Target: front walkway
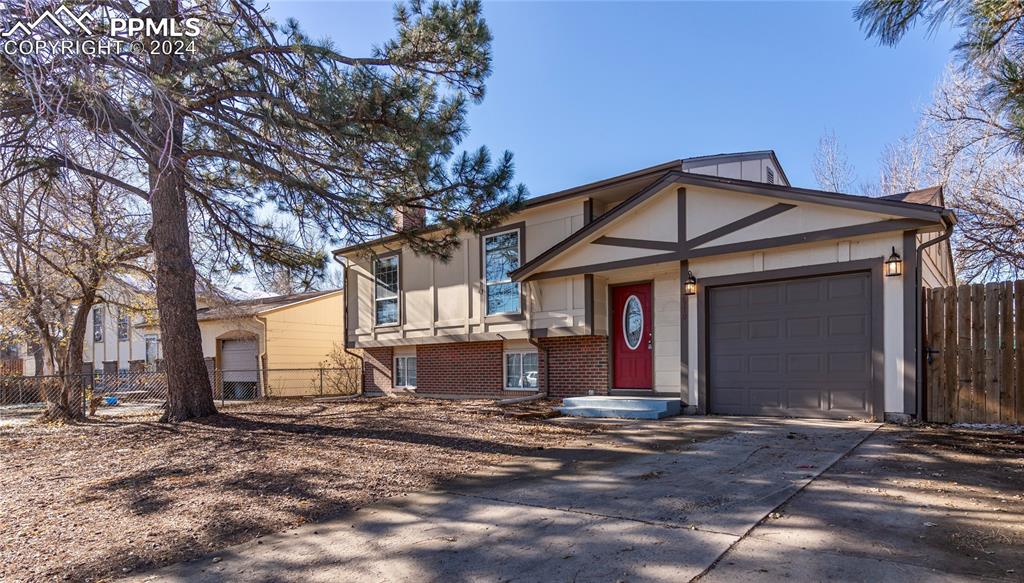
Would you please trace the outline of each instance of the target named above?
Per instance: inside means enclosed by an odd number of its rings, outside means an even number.
[[[684,581],[703,574],[759,522],[875,431],[878,425],[850,422],[736,418],[678,418],[668,421],[624,427],[618,434],[620,445],[615,452],[566,465],[563,460],[536,458],[530,464],[496,468],[486,477],[468,478],[444,491],[412,494],[364,508],[333,520],[266,537],[207,558],[137,575],[133,580],[209,582],[234,580],[315,582],[354,581]],[[635,438],[644,449],[667,447],[660,453],[630,454],[628,440]]]

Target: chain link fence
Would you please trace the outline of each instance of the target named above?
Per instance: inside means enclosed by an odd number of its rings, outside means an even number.
[[[265,398],[287,398],[340,396],[357,394],[361,385],[361,371],[357,368],[320,368],[283,369],[212,370],[210,376],[214,399],[222,405]],[[121,371],[113,373],[97,371],[92,374],[80,375],[84,405],[88,415],[126,415],[155,412],[163,408],[167,398],[167,371]],[[45,408],[47,394],[56,395],[63,389],[62,377],[58,375],[43,376],[0,376],[0,425],[28,421],[39,415]]]

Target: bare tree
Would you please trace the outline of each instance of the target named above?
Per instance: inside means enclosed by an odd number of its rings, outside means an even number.
[[[924,126],[919,142],[925,143],[930,153],[929,172],[934,183],[944,184],[948,204],[956,210],[960,222],[954,238],[958,270],[965,279],[990,279],[1008,277],[1024,277],[1024,159],[1018,153],[1018,140],[1003,126],[1000,105],[983,90],[988,81],[981,75],[949,70],[937,89],[933,101],[924,113]]]
[[[253,212],[267,206],[294,216],[301,226],[355,243],[393,232],[391,209],[402,207],[426,210],[441,231],[410,230],[399,234],[417,250],[446,258],[458,243],[458,230],[487,228],[496,224],[523,198],[523,188],[513,186],[510,153],[493,162],[487,150],[458,154],[455,150],[465,134],[467,102],[482,99],[490,65],[490,36],[478,0],[426,3],[417,0],[395,8],[396,35],[362,58],[340,53],[328,43],[310,40],[293,21],[277,27],[252,0],[158,0],[123,2],[11,0],[0,5],[0,25],[36,19],[46,7],[92,15],[96,33],[74,33],[74,38],[108,38],[104,23],[114,17],[194,24],[201,34],[181,47],[166,27],[120,39],[134,42],[143,50],[93,54],[71,54],[42,51],[26,55],[0,55],[0,117],[25,128],[43,118],[63,132],[91,131],[111,150],[138,165],[145,184],[117,184],[147,201],[152,217],[151,242],[156,264],[156,293],[168,373],[168,421],[178,421],[216,413],[202,355],[195,299],[196,275],[191,227],[202,223],[221,244],[260,262],[316,271],[323,269],[326,256],[291,244]],[[67,33],[51,21],[41,21],[31,32],[34,41],[67,41]],[[68,165],[67,151],[38,160],[40,167]],[[0,137],[16,141],[22,132]]]
[[[148,215],[127,192],[91,175],[95,171],[114,178],[120,174],[118,161],[103,157],[107,150],[90,148],[83,142],[76,158],[54,172],[28,174],[20,173],[0,190],[4,202],[0,204],[0,259],[5,267],[10,292],[21,298],[22,302],[7,307],[9,318],[23,312],[30,324],[25,335],[44,347],[62,380],[59,390],[46,395],[47,409],[43,416],[45,421],[73,421],[83,417],[83,355],[87,318],[97,303],[122,302],[124,288],[150,276],[150,269],[144,261],[150,250],[144,239],[148,228]],[[93,169],[84,173],[69,169],[75,167]]]
[[[834,131],[829,129],[820,137],[817,150],[812,161],[812,169],[819,188],[832,192],[849,193],[854,183],[856,173]]]

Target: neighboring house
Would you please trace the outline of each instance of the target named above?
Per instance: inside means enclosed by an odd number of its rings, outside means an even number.
[[[218,392],[222,387],[239,397],[271,393],[275,396],[308,394],[312,370],[319,368],[343,338],[343,294],[341,290],[329,290],[219,303],[199,298],[198,316],[205,360],[210,371],[222,371],[215,379]],[[162,367],[163,349],[156,313],[129,315],[113,305],[102,304],[95,307],[89,315],[83,356],[86,369],[108,374],[158,370]],[[24,358],[24,375],[35,375],[34,358],[30,354]]]
[[[108,373],[124,372],[155,367],[160,356],[158,335],[146,333],[140,329],[153,316],[137,311],[130,311],[111,304],[99,304],[90,311],[87,321],[83,352],[83,361],[87,370],[104,371]],[[23,371],[26,376],[32,376],[36,374],[35,352],[41,348],[24,346]]]
[[[225,391],[239,397],[254,396],[253,392],[269,396],[283,396],[309,394],[311,369],[319,368],[343,337],[343,291],[329,290],[236,301],[219,305],[201,307],[197,315],[201,331],[204,355],[209,371],[221,371],[216,381],[223,384]],[[140,326],[143,336],[160,338],[158,324],[154,322]]]
[[[953,285],[954,276],[948,239],[956,217],[943,207],[939,188],[879,199],[791,187],[773,151],[687,158],[529,200],[522,211],[481,236],[466,232],[451,262],[436,261],[403,248],[397,236],[334,251],[346,263],[346,345],[364,350],[364,388],[369,394],[402,390],[447,397],[520,395],[538,389],[554,396],[605,394],[680,397],[690,412],[868,418],[913,415],[919,411],[917,303],[921,286]],[[903,275],[884,276],[885,261],[895,254]],[[917,272],[919,247],[932,242]]]

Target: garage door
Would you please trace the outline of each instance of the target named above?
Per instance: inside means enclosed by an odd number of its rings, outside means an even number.
[[[253,340],[223,340],[221,347],[221,368],[224,372],[223,376],[224,382],[257,382],[257,362],[257,342]]]
[[[869,274],[863,273],[714,288],[709,291],[709,380],[709,407],[711,412],[721,414],[847,418],[872,417],[871,287]]]

